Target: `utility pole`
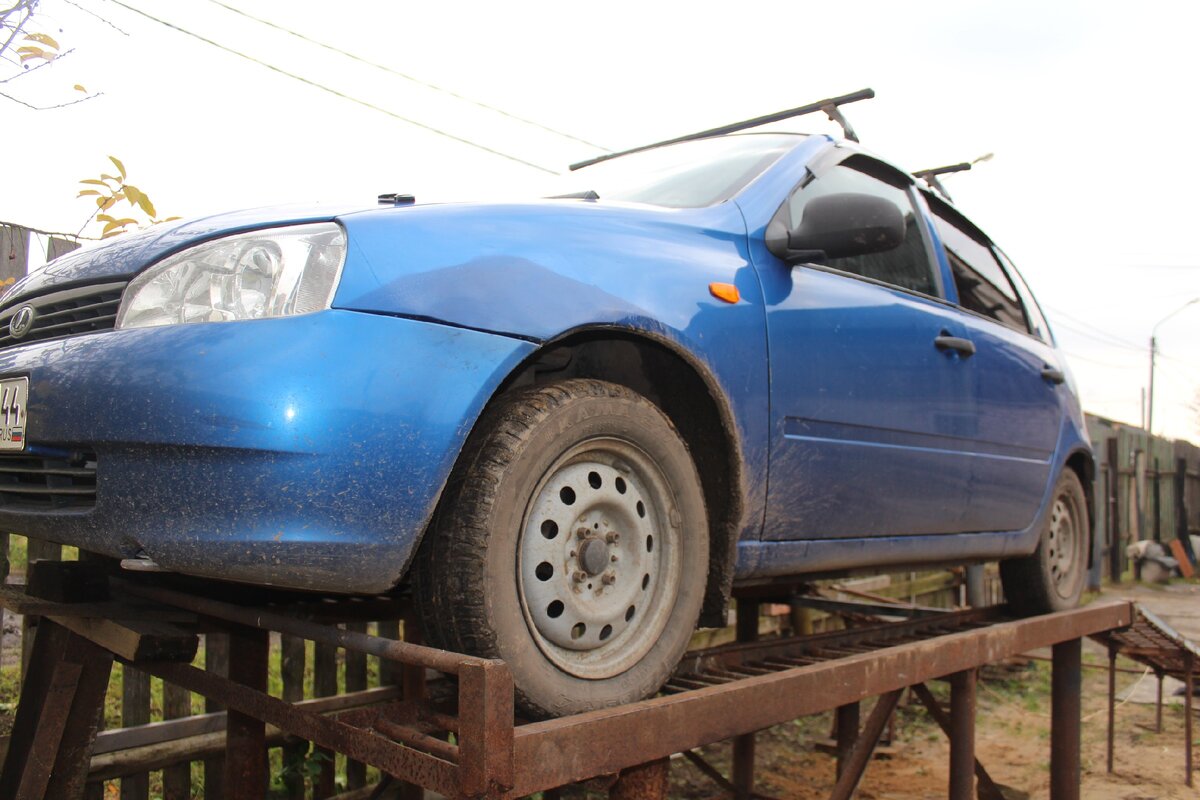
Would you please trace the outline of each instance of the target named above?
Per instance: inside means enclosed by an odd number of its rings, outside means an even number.
[[[1150,364],[1147,418],[1146,431],[1153,435],[1154,399],[1154,386],[1157,346],[1156,334],[1159,327],[1165,322],[1195,303],[1200,302],[1200,297],[1195,297],[1158,321],[1152,328],[1150,340]]]

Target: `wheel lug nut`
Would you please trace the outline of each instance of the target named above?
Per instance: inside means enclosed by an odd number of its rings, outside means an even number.
[[[579,539],[585,539],[589,533],[589,529],[585,526],[577,529],[576,534]]]
[[[581,570],[576,570],[573,574],[573,579],[575,582],[582,583],[588,579],[587,573]]]
[[[607,573],[602,576],[602,582],[606,585],[611,585],[615,583],[616,577],[614,573]]]
[[[619,533],[615,532],[609,532],[606,536],[606,540],[608,544],[618,544],[620,537]]]
[[[611,556],[611,562],[616,563],[618,560],[618,556],[614,554],[614,555]]]

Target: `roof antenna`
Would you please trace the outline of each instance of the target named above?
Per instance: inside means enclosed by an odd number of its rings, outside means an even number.
[[[913,172],[914,177],[923,179],[930,187],[934,189],[948,201],[954,201],[937,176],[972,170],[973,165],[989,161],[994,157],[994,153],[987,153],[970,162],[966,162],[934,168],[919,170]]]

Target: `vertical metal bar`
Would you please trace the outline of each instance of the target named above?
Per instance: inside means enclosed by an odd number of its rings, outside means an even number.
[[[463,795],[472,797],[511,789],[514,782],[514,688],[511,674],[504,662],[494,662],[483,665],[465,665],[459,675],[459,718],[460,788]]]
[[[965,571],[966,605],[977,609],[986,605],[984,581],[984,564],[974,564],[966,566]]]
[[[1185,753],[1186,785],[1190,787],[1194,786],[1193,779],[1193,708],[1194,676],[1194,658],[1190,651],[1184,650],[1185,682]]]
[[[856,702],[841,706],[836,709],[836,769],[835,774],[839,779],[842,775],[849,755],[859,734],[860,720],[860,704]]]
[[[669,760],[664,758],[624,770],[609,791],[609,800],[666,800],[668,788]]]
[[[735,800],[748,800],[753,795],[755,759],[755,733],[736,736],[733,741],[731,781],[735,789]],[[757,601],[740,597],[736,602],[736,635],[739,642],[757,641],[758,637],[760,607]]]
[[[892,718],[900,697],[904,690],[900,689],[879,697],[878,701],[861,733],[853,747],[831,794],[830,800],[850,800],[863,776],[888,720]]]
[[[229,800],[263,800],[266,796],[268,772],[264,722],[234,710],[229,709],[227,720],[225,767],[225,792]],[[269,634],[265,630],[238,626],[230,628],[229,641],[229,680],[266,693],[269,650]]]
[[[1120,584],[1122,577],[1122,563],[1123,551],[1121,529],[1119,464],[1119,442],[1116,436],[1107,439],[1107,465],[1109,480],[1108,491],[1109,512],[1108,516],[1112,526],[1111,546],[1109,555],[1110,559],[1110,579],[1115,584]]]
[[[345,692],[350,693],[367,689],[367,654],[358,651],[346,650],[345,655]],[[366,765],[362,762],[347,760],[346,769],[346,787],[351,790],[366,787]],[[347,630],[366,634],[367,630],[367,622],[349,622],[345,624]]]
[[[1116,644],[1110,643],[1108,649],[1109,666],[1108,673],[1107,722],[1107,772],[1111,774],[1114,770],[1115,726],[1116,663],[1118,650]],[[1160,703],[1161,701],[1161,679],[1160,681]]]
[[[1156,733],[1162,733],[1163,708],[1164,673],[1158,672],[1157,677],[1156,717]],[[1112,771],[1111,766],[1109,771]]]
[[[1050,800],[1079,800],[1081,768],[1080,756],[1081,704],[1081,639],[1075,639],[1055,644],[1052,649],[1052,718],[1051,723]]]
[[[417,703],[424,699],[426,684],[425,668],[406,664],[398,666],[393,662],[388,662],[392,680],[398,679],[402,687],[403,698],[407,701]],[[402,620],[404,641],[415,644],[420,644],[422,640],[415,614],[409,612]],[[398,800],[424,800],[424,790],[420,785],[404,782],[398,782]]]
[[[931,716],[947,736],[951,737],[951,729],[949,716],[923,683],[910,687],[913,693],[927,710]],[[978,792],[979,800],[1004,800],[1004,796],[978,759],[974,761],[975,774],[978,781]]]
[[[951,699],[950,708],[950,738],[949,800],[975,800],[975,749],[976,688],[977,675],[975,670],[967,670],[950,676]]]

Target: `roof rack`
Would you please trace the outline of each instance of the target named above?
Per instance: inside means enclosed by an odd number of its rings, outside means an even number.
[[[933,168],[914,171],[912,176],[925,180],[928,185],[939,193],[948,201],[953,202],[951,196],[939,180],[938,176],[971,170],[975,164],[990,161],[993,157],[993,153],[989,152],[969,162],[965,162]]]
[[[572,164],[568,168],[573,171],[588,166],[622,156],[677,143],[719,136],[791,118],[821,111],[842,127],[846,139],[857,142],[859,140],[855,132],[840,111],[839,106],[875,97],[874,89],[866,88],[852,93],[822,100],[799,107],[683,136],[614,153],[606,154]]]

